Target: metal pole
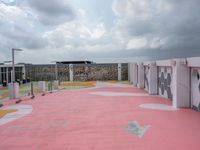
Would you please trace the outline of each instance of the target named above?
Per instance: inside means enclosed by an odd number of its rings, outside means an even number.
[[[15,59],[14,52],[17,51],[22,51],[22,49],[20,49],[12,48],[12,71],[13,69],[12,75],[12,79],[13,81],[11,82],[15,82]]]
[[[57,62],[55,65],[55,80],[59,79],[58,78],[58,71]]]
[[[15,49],[12,49],[12,83],[16,82],[15,81],[15,72],[14,59],[14,53]]]

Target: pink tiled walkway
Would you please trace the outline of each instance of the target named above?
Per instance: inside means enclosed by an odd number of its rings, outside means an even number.
[[[143,109],[137,106],[144,103],[158,103],[170,105],[170,102],[162,98],[149,96],[145,97],[131,96],[107,97],[89,94],[91,92],[105,91],[116,92],[124,92],[145,93],[144,91],[132,88],[100,88],[98,89],[89,89],[64,91],[36,98],[35,100],[25,101],[20,104],[33,105],[33,112],[25,117],[7,124],[0,126],[0,150],[197,150],[200,146],[200,113],[187,109],[182,109],[178,111],[163,111]],[[147,125],[151,126],[144,136],[140,138],[127,130],[129,121],[138,121],[142,126]]]

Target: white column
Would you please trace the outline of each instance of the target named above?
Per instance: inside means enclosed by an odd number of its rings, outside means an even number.
[[[138,81],[138,68],[137,63],[133,63],[132,68],[133,66],[133,73],[132,71],[133,75],[133,86],[136,87],[137,87]]]
[[[70,77],[70,82],[73,82],[73,64],[70,64],[69,66],[69,70],[70,72],[69,71]]]
[[[133,63],[128,63],[128,80],[129,80],[132,85],[133,83]]]
[[[144,67],[143,63],[138,63],[138,87],[140,88],[144,88]]]
[[[121,63],[118,63],[118,81],[121,81],[122,80],[121,71]]]
[[[149,76],[149,94],[154,95],[156,95],[158,92],[158,88],[157,90],[158,86],[157,88],[158,82],[158,72],[156,64],[156,62],[152,62],[150,63]]]
[[[173,93],[173,106],[177,108],[182,107],[190,107],[190,69],[191,68],[187,67],[187,61],[184,59],[175,59],[177,60],[173,60],[173,86],[172,88],[174,92]]]

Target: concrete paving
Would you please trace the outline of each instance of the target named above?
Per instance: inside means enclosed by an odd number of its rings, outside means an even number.
[[[200,145],[199,141],[200,137],[200,113],[189,109],[183,109],[171,111],[167,111],[152,109],[141,108],[140,105],[145,104],[160,104],[171,107],[171,101],[158,96],[143,96],[146,92],[137,88],[129,87],[109,87],[101,86],[101,88],[94,88],[79,90],[67,90],[41,96],[37,97],[33,100],[22,101],[19,105],[10,105],[16,109],[18,108],[13,106],[31,106],[32,110],[22,117],[2,125],[0,125],[0,149],[4,150],[79,150],[161,150],[167,150],[171,149],[176,150],[197,150]],[[128,93],[135,93],[135,95],[128,95],[124,94],[116,96],[104,96],[96,94],[90,94],[95,92]]]

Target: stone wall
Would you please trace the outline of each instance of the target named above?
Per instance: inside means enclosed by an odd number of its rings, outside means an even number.
[[[128,64],[127,63],[123,63],[121,66],[122,72],[121,70],[122,76],[122,81],[124,81],[128,80]]]
[[[25,65],[26,71],[26,77],[31,79],[33,81],[48,81],[55,80],[55,65]]]
[[[118,78],[118,64],[116,63],[112,63],[108,64],[83,64],[73,65],[73,81],[94,81],[101,80],[99,81],[113,80],[117,80]],[[54,65],[49,65],[26,65],[26,76],[30,78],[34,81],[38,81],[45,80],[43,81],[55,80],[56,76],[55,74],[56,66]],[[58,64],[57,67],[58,76],[58,80],[63,81],[69,81],[69,65]],[[128,80],[128,64],[122,64],[122,80]]]
[[[117,80],[117,73],[118,71],[117,64],[91,64],[89,65],[74,65],[74,81],[95,81],[99,80],[103,81],[110,80]]]

